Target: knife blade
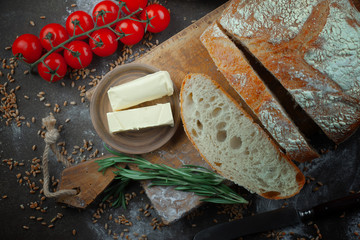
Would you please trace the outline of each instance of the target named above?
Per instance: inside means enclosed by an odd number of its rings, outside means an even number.
[[[342,212],[351,208],[360,207],[360,193],[358,193],[324,203],[303,211],[298,210],[292,207],[286,207],[258,214],[241,219],[212,226],[201,231],[196,234],[193,239],[196,240],[216,240],[220,239],[225,240],[232,240],[244,236],[264,232],[298,224],[312,220],[329,216],[333,214]]]

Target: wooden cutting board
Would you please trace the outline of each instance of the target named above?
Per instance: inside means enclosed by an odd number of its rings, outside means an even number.
[[[173,81],[179,90],[183,79],[187,73],[203,73],[208,75],[218,82],[234,99],[241,103],[239,96],[228,84],[226,80],[218,70],[199,39],[204,30],[221,15],[227,4],[226,3],[205,16],[163,43],[158,46],[151,51],[135,61],[137,63],[144,63],[169,72]],[[193,194],[175,191],[171,188],[163,187],[157,187],[149,188],[145,181],[143,185],[146,192],[153,205],[165,223],[170,223],[177,220],[200,205],[200,198]],[[166,145],[155,151],[142,156],[153,163],[164,164],[174,167],[179,167],[185,164],[191,164],[209,167],[201,158],[199,154],[190,142],[185,134],[182,126],[180,126],[173,138]],[[86,170],[84,174],[88,174],[88,169],[98,169],[92,161],[86,166]],[[114,176],[109,175],[104,180],[104,189]],[[70,170],[66,172],[65,180],[73,177]],[[95,87],[87,92],[87,96],[90,100]],[[93,200],[92,196],[87,196],[85,205],[89,203]],[[74,199],[67,199],[63,202],[74,204]],[[73,187],[70,180],[68,185],[64,184],[63,188]],[[360,2],[354,1],[356,7],[360,10]],[[88,183],[82,181],[81,186],[88,187]],[[94,196],[99,193],[95,192]]]
[[[226,80],[223,76],[217,69],[207,51],[200,41],[200,36],[208,26],[220,16],[228,3],[227,2],[213,11],[172,37],[156,47],[146,54],[134,61],[136,63],[141,63],[153,66],[161,70],[168,71],[172,80],[178,89],[180,89],[182,81],[186,74],[191,73],[201,73],[206,74],[218,82],[228,91],[231,96],[240,101],[238,94],[231,88]],[[151,201],[154,207],[162,218],[164,223],[168,224],[179,219],[187,213],[198,207],[201,204],[200,197],[190,193],[176,191],[169,187],[155,187],[149,188],[146,181],[143,185],[147,195]],[[159,149],[147,154],[141,156],[153,163],[162,164],[177,168],[185,164],[190,164],[208,167],[207,163],[202,159],[200,155],[188,139],[181,124],[173,137],[169,142]],[[87,96],[90,100],[95,87],[87,92]]]

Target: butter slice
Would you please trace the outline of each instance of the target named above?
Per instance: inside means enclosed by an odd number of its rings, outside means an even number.
[[[112,112],[108,112],[107,116],[110,133],[114,133],[131,130],[136,130],[144,128],[151,127],[167,125],[174,126],[174,122],[170,103],[166,103],[164,104],[159,104],[146,107],[132,109],[120,111]]]
[[[109,99],[113,111],[117,111],[131,107],[147,101],[149,101],[160,98],[166,95],[171,96],[174,90],[172,81],[168,72],[166,71],[158,71],[158,72],[151,74],[145,76],[123,84],[111,88],[107,91]]]

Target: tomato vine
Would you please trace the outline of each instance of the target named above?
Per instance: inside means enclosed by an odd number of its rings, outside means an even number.
[[[81,59],[81,52],[72,50],[68,46],[81,39],[87,38],[91,39],[89,43],[92,47],[92,50],[103,47],[104,41],[99,36],[94,38],[91,34],[102,29],[107,29],[114,33],[117,41],[132,34],[125,33],[120,27],[115,27],[117,23],[125,20],[129,20],[141,23],[144,27],[146,29],[153,27],[151,21],[151,20],[157,16],[149,16],[146,12],[146,18],[137,19],[135,16],[144,10],[140,7],[136,10],[131,12],[125,16],[121,16],[121,10],[117,11],[117,16],[115,20],[107,23],[105,20],[108,14],[112,14],[110,19],[114,19],[113,12],[102,10],[93,12],[94,27],[89,30],[84,30],[77,19],[70,21],[73,26],[73,34],[59,43],[58,42],[54,43],[54,33],[48,32],[40,41],[46,40],[51,47],[48,51],[36,60],[29,62],[21,52],[14,54],[16,58],[28,65],[31,71],[37,66],[42,69],[47,69],[46,75],[38,73],[46,80],[52,82],[61,79],[62,75],[57,73],[60,67],[60,63],[57,67],[50,66],[46,63],[46,59],[54,53],[57,53],[63,49],[64,49],[64,55],[67,54],[67,59],[69,59],[69,54],[70,54],[79,61],[78,64],[70,64],[71,67],[76,66],[86,67],[89,63],[84,66]],[[119,9],[128,9],[126,5],[126,1],[118,0],[117,5]],[[81,29],[81,33],[76,34],[76,30],[77,26]],[[44,76],[48,76],[47,74],[51,75],[50,79],[45,79]],[[103,23],[98,24],[98,20]],[[104,56],[108,56],[105,53]],[[62,70],[63,66],[61,66]]]

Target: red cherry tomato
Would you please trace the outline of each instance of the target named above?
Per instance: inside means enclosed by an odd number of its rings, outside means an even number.
[[[86,32],[94,28],[94,25],[92,17],[87,13],[83,11],[76,11],[71,14],[68,17],[66,21],[66,29],[69,35],[70,36],[77,35],[82,34],[80,33]],[[83,40],[87,38],[87,36],[82,36],[77,38],[77,40]]]
[[[150,19],[151,19],[149,24],[146,30],[153,33],[157,33],[162,31],[166,29],[170,22],[170,14],[168,10],[166,8],[159,4],[154,4],[147,6],[141,14],[140,17],[141,20],[147,20],[147,15],[149,20]],[[143,23],[145,28],[146,24],[147,23]]]
[[[148,0],[120,0],[120,2],[123,2],[127,5],[121,8],[123,9],[121,9],[125,14],[129,14],[134,12],[140,8],[143,9],[147,6]],[[138,13],[140,13],[139,11]]]
[[[70,42],[66,47],[68,48],[64,50],[64,57],[67,64],[71,67],[75,69],[79,69],[87,67],[91,62],[93,57],[93,55],[90,46],[86,43],[82,41],[78,41],[77,40]]]
[[[144,35],[144,28],[141,22],[136,21],[131,19],[126,19],[121,21],[116,25],[115,30],[120,33],[128,34],[130,34],[126,36],[121,38],[120,39],[121,42],[127,45],[133,45],[141,41]]]
[[[97,26],[102,26],[112,22],[116,20],[118,16],[120,10],[118,5],[115,3],[111,1],[107,0],[99,2],[94,8],[92,14],[95,24],[96,22]]]
[[[93,32],[90,39],[89,40],[89,44],[93,52],[97,55],[101,57],[104,57],[109,56],[116,52],[118,45],[117,37],[114,32],[106,28],[104,28]],[[93,41],[94,38],[97,42]]]
[[[55,82],[61,79],[66,75],[67,69],[67,65],[63,57],[63,56],[58,53],[54,52],[55,53],[52,53],[44,59],[45,66],[42,62],[37,65],[39,75],[45,80],[51,82]]]
[[[24,61],[28,63],[32,63],[38,60],[41,56],[43,47],[42,46],[38,37],[32,34],[23,34],[16,39],[12,45],[12,52],[14,56],[18,54],[21,54]]]
[[[48,51],[52,49],[52,46],[55,47],[65,41],[69,38],[66,30],[62,25],[55,23],[45,25],[41,30],[40,33],[40,41],[43,47]],[[62,50],[62,48],[59,49],[55,51],[58,52]],[[46,38],[50,37],[50,41]]]

